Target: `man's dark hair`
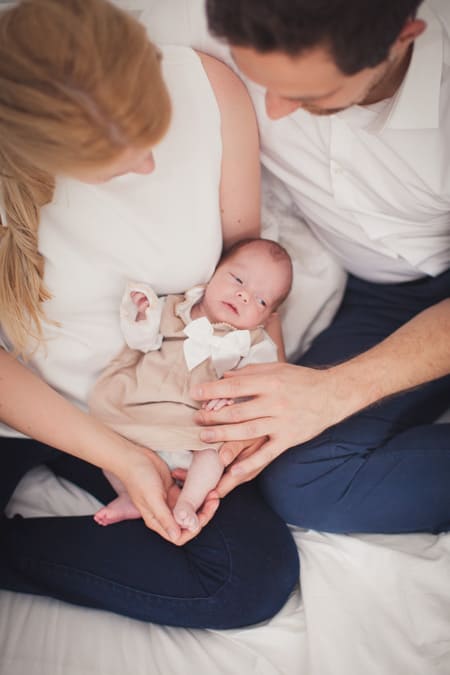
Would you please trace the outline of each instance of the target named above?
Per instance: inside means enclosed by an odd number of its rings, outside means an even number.
[[[422,0],[206,0],[209,27],[212,33],[225,39],[233,45],[249,47],[263,53],[278,51],[295,57],[305,50],[322,45],[328,48],[336,64],[343,73],[351,75],[367,67],[374,67],[386,59],[390,48],[397,38],[409,17],[413,17]]]

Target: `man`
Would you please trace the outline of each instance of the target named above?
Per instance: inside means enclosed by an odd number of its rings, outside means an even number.
[[[223,457],[227,464],[238,457],[217,488],[220,496],[267,467],[260,477],[260,485],[273,508],[290,523],[332,532],[383,532],[438,531],[450,529],[450,424],[431,424],[450,404],[450,62],[450,11],[445,0],[435,0],[420,7],[420,0],[269,0],[207,0],[210,31],[229,42],[234,61],[249,83],[260,125],[263,164],[285,182],[310,228],[350,273],[343,302],[332,325],[319,336],[298,364],[256,365],[193,392],[198,399],[233,398],[242,400],[217,412],[201,411],[196,419],[204,426],[203,441],[266,438],[264,444],[255,443],[238,456],[243,444],[224,448]]]

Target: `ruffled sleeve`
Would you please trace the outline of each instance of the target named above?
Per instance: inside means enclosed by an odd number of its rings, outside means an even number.
[[[127,344],[130,348],[144,352],[154,351],[160,349],[162,342],[162,336],[159,330],[161,321],[162,310],[165,302],[165,298],[158,298],[154,292],[148,285],[135,282],[128,282],[122,300],[120,308],[120,323],[123,335]],[[131,292],[141,292],[146,296],[149,302],[149,306],[145,311],[145,319],[137,320],[138,309],[131,299]]]

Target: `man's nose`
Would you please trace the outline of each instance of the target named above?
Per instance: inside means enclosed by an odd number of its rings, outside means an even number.
[[[269,118],[275,120],[289,115],[301,107],[301,103],[298,101],[293,101],[278,96],[272,93],[267,91],[265,97],[265,102],[266,112]]]

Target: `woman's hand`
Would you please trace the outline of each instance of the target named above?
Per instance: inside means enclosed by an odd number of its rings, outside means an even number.
[[[0,349],[0,419],[10,426],[37,440],[111,472],[123,483],[133,502],[140,512],[147,526],[169,541],[180,546],[197,534],[181,530],[173,517],[171,509],[179,493],[179,488],[175,483],[165,462],[152,451],[136,445],[120,436],[89,414],[82,411],[67,400],[11,355]],[[199,517],[201,527],[210,520],[219,503],[218,497],[206,500]]]
[[[166,463],[154,452],[124,440],[126,451],[122,453],[124,461],[119,467],[114,467],[113,473],[123,482],[132,501],[141,514],[147,526],[167,540],[179,546],[184,544],[198,534],[200,530],[213,516],[219,504],[219,498],[211,497],[207,499],[198,515],[201,528],[194,532],[181,529],[174,519],[172,512],[180,491]]]

